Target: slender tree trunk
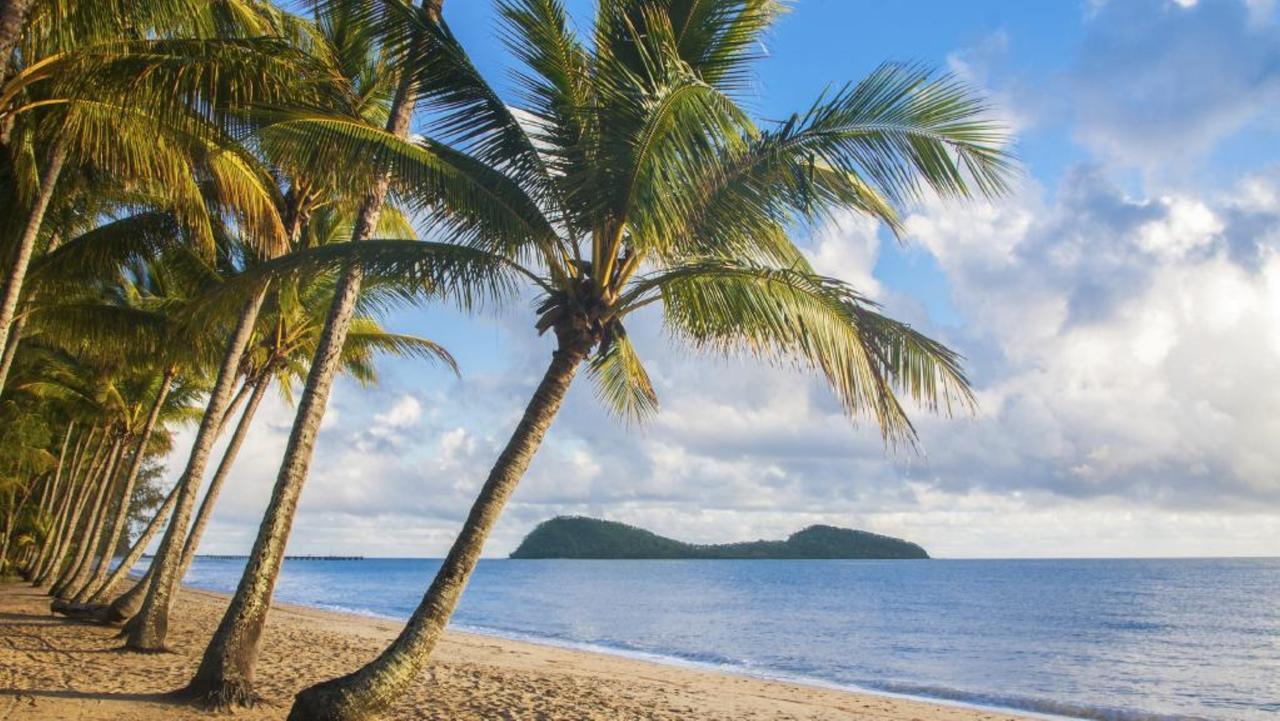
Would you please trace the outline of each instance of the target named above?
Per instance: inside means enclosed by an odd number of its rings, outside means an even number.
[[[90,603],[105,603],[121,580],[124,579],[143,554],[146,548],[165,521],[170,515],[176,503],[179,487],[175,484],[144,530],[117,567],[108,577],[104,583],[89,600]],[[132,616],[138,609],[134,608],[127,616]],[[117,615],[125,610],[123,607],[117,610]]]
[[[13,365],[26,323],[27,315],[17,315],[12,324],[10,334],[3,350],[3,354],[0,358],[0,392],[4,387]]]
[[[24,24],[34,0],[0,0],[0,82],[7,80],[12,55],[21,39]]]
[[[67,426],[67,432],[63,436],[63,445],[58,453],[58,465],[54,465],[54,473],[50,477],[40,495],[40,506],[36,511],[36,518],[42,522],[49,516],[49,528],[45,529],[45,536],[37,543],[31,545],[31,565],[27,566],[26,574],[28,581],[35,577],[38,558],[37,552],[42,552],[49,543],[50,536],[54,531],[54,520],[51,516],[58,505],[64,463],[67,459],[67,447],[73,434],[76,430],[76,421],[72,420]]]
[[[69,565],[63,575],[53,587],[55,597],[65,599],[74,593],[84,582],[95,558],[101,531],[102,522],[108,512],[115,487],[116,472],[124,443],[121,437],[114,441],[102,471],[95,485],[96,490],[83,524],[73,562]]]
[[[19,241],[13,264],[8,273],[3,293],[0,297],[0,348],[7,347],[13,326],[14,317],[38,234],[67,154],[65,144],[60,139],[54,143],[44,171],[41,176],[38,193]],[[0,390],[3,390],[6,378],[0,375]],[[4,20],[0,15],[0,34]]]
[[[273,493],[234,597],[207,648],[199,668],[184,692],[200,705],[219,708],[254,704],[252,680],[258,653],[258,644],[288,540],[298,500],[305,482],[316,440],[331,389],[340,366],[342,352],[361,287],[363,268],[353,264],[343,269],[313,358]],[[384,170],[361,205],[353,228],[352,242],[361,242],[373,237],[391,182],[391,173]],[[407,72],[400,78],[387,123],[387,130],[399,138],[409,136],[415,98],[413,78]],[[442,0],[424,0],[424,5],[437,23]],[[421,52],[423,42],[411,42],[411,52]]]
[[[55,515],[53,524],[37,559],[32,584],[38,586],[44,580],[55,552],[61,542],[70,511],[75,499],[83,455],[96,430],[92,429],[87,433],[82,433],[77,440],[76,447],[72,455],[71,468]]]
[[[227,424],[232,417],[234,417],[240,405],[247,396],[250,390],[251,384],[247,378],[242,384],[228,405],[217,431],[217,437],[221,438],[221,435],[226,429]]]
[[[9,490],[9,502],[6,506],[3,534],[0,538],[0,576],[5,576],[8,564],[8,553],[13,524],[13,517],[15,512],[16,496],[16,489]]]
[[[150,439],[177,372],[173,367],[165,372],[142,431],[125,477],[122,482],[120,502],[106,536],[106,548],[88,582],[71,600],[75,603],[83,603],[95,593],[104,580],[112,558],[123,534],[127,537],[128,514],[135,483],[143,462]]]
[[[40,485],[42,481],[47,482],[50,476],[46,474],[29,480],[22,495],[21,500],[17,500],[17,489],[11,490],[11,501],[7,508],[5,527],[5,540],[2,542],[6,548],[0,549],[0,567],[3,567],[5,561],[8,557],[8,552],[12,545],[12,536],[14,529],[14,518],[20,516],[27,505],[31,500],[36,485]],[[19,569],[21,565],[21,552],[18,559],[10,564],[11,570]]]
[[[64,528],[61,540],[55,555],[53,564],[49,567],[47,577],[51,586],[49,595],[55,595],[54,590],[62,581],[68,569],[64,564],[80,527],[80,520],[86,506],[96,487],[94,482],[97,478],[99,469],[108,446],[106,431],[104,430],[92,458],[83,475],[72,512],[67,524]]]
[[[123,435],[115,441],[107,466],[100,482],[100,489],[94,502],[92,513],[87,519],[85,531],[74,569],[64,582],[55,588],[55,596],[66,599],[74,595],[87,581],[96,559],[107,515],[117,488],[117,481],[119,465],[126,442]]]
[[[521,420],[485,482],[464,525],[421,602],[398,637],[375,660],[351,674],[316,685],[297,693],[288,721],[355,721],[373,718],[389,707],[420,673],[443,632],[478,561],[485,542],[550,427],[589,345],[561,345],[533,396]]]
[[[70,471],[67,475],[65,487],[59,502],[53,525],[42,549],[32,581],[33,585],[38,586],[46,579],[59,551],[66,533],[66,529],[79,492],[83,461],[97,429],[91,427],[88,432],[81,434],[77,441],[75,450],[72,457]]]
[[[184,545],[180,575],[184,577],[193,561],[204,531],[211,516],[222,487],[237,456],[258,407],[270,384],[270,378],[265,374],[253,387],[253,391],[243,412],[198,510],[193,525]]]
[[[64,441],[61,445],[59,455],[55,465],[54,471],[42,488],[37,511],[38,517],[42,519],[48,514],[58,491],[59,481],[69,441],[74,429],[74,422],[72,422],[64,434]]]
[[[179,482],[180,489],[172,518],[153,562],[155,567],[154,582],[150,585],[136,625],[132,626],[126,640],[126,649],[151,652],[163,650],[168,626],[168,615],[174,595],[181,580],[179,573],[181,545],[185,538],[195,497],[198,492],[211,451],[237,379],[240,361],[252,335],[257,317],[269,285],[265,283],[256,289],[242,311],[221,366],[186,468]]]
[[[88,600],[88,605],[106,603],[116,588],[141,557],[146,548],[175,505],[179,487],[175,485],[140,536],[131,547],[119,566],[109,575],[106,581]],[[109,623],[123,623],[137,614],[154,575],[149,568],[147,573],[124,594],[112,601],[107,608],[97,614],[100,619]],[[192,536],[198,539],[207,520],[208,493],[197,514],[196,521],[184,547],[184,555],[179,577],[184,577],[192,561],[187,555]],[[224,474],[227,456],[225,451],[223,459],[210,486],[211,490],[219,485],[219,476]],[[240,443],[234,435],[227,451],[234,447],[238,449]],[[233,408],[244,395],[240,393],[232,404]],[[252,410],[246,409],[246,414],[252,415]],[[250,407],[256,410],[256,402]],[[192,547],[189,552],[195,554]],[[225,427],[225,419],[221,427]]]
[[[28,315],[24,313],[15,317],[8,339],[4,346],[3,354],[0,358],[0,390],[3,390],[17,353],[23,334]],[[53,252],[59,246],[61,236],[55,232],[51,237],[45,251],[46,255]]]

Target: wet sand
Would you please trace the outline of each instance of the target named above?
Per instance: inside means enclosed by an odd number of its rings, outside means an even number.
[[[899,721],[1015,721],[1019,716],[753,678],[451,631],[438,648],[428,669],[386,718],[446,721],[537,720],[776,721],[872,719]],[[164,695],[188,681],[228,599],[223,594],[184,590],[173,612],[169,654],[143,655],[121,652],[116,630],[50,616],[46,594],[25,584],[0,583],[0,719],[7,721],[163,721],[225,717],[171,702]],[[236,719],[285,719],[293,693],[309,684],[347,672],[373,657],[400,630],[397,622],[278,604],[269,617],[256,677],[262,704],[233,714]]]

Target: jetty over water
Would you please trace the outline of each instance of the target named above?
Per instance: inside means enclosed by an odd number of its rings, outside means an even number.
[[[295,561],[363,561],[366,557],[355,555],[351,556],[337,555],[286,555],[284,560]],[[245,560],[249,555],[199,554],[197,554],[197,558],[217,560]],[[152,554],[146,554],[147,558]]]

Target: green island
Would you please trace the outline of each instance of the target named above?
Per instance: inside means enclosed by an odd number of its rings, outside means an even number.
[[[692,544],[664,537],[647,530],[621,523],[585,517],[560,516],[543,522],[530,532],[510,555],[512,559],[892,559],[928,559],[928,553],[916,543],[868,532],[825,525],[813,525],[795,533],[784,540],[765,540],[709,545]]]

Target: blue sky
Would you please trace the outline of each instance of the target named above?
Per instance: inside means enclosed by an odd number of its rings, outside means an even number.
[[[1126,556],[1274,554],[1280,533],[1280,332],[1280,63],[1280,14],[1272,0],[1085,0],[1026,2],[798,0],[769,37],[750,108],[763,121],[802,111],[822,90],[857,80],[883,61],[921,62],[954,73],[984,92],[1014,132],[1025,176],[1011,197],[987,205],[924,203],[910,210],[907,239],[900,245],[865,220],[851,217],[797,234],[818,268],[861,286],[890,311],[963,350],[982,404],[974,419],[920,418],[923,455],[887,455],[872,428],[851,428],[820,385],[795,374],[685,354],[670,345],[653,319],[632,331],[658,382],[664,410],[647,428],[628,431],[598,409],[585,382],[576,389],[487,550],[506,554],[535,523],[560,512],[606,516],[698,542],[781,536],[817,521],[910,537],[943,556]],[[378,389],[337,386],[290,550],[416,556],[442,554],[547,359],[548,343],[535,337],[526,308],[474,319],[437,309],[396,312],[388,324],[444,342],[462,362],[463,379],[412,363],[385,361]],[[293,413],[275,400],[243,457],[207,540],[207,552],[239,552],[249,547]],[[452,0],[444,14],[485,73],[504,90],[509,64],[488,2]],[[590,24],[592,2],[569,3],[582,28]]]

